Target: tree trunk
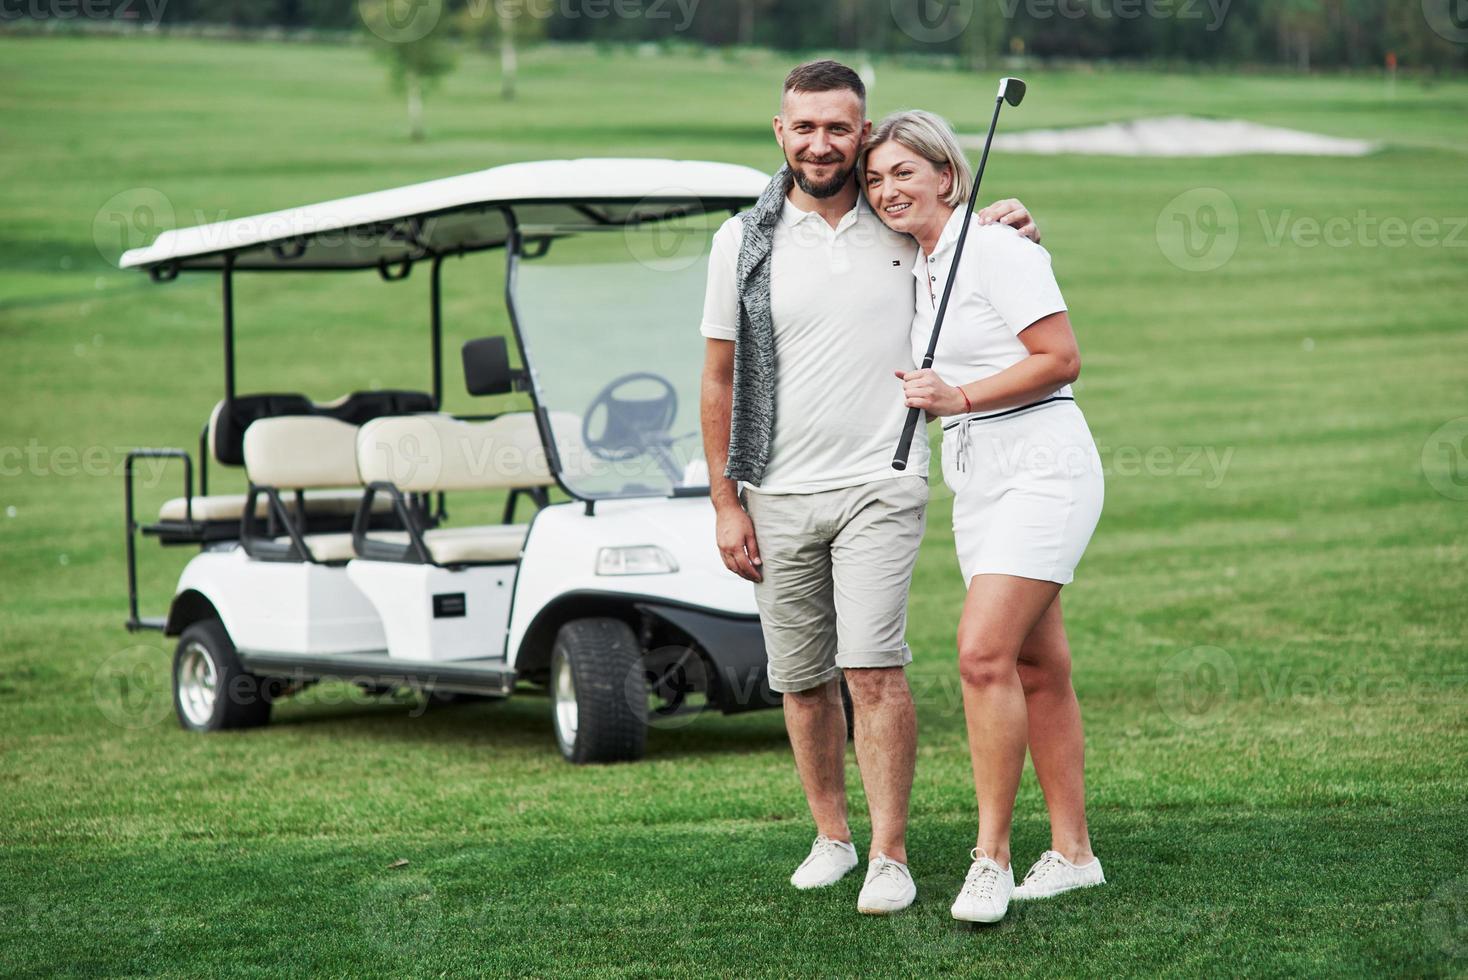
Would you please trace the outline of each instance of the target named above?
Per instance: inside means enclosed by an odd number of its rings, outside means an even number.
[[[755,22],[755,10],[756,0],[740,0],[739,12],[738,43],[742,46],[752,46],[754,42]]]
[[[518,62],[514,36],[514,18],[502,11],[500,15],[500,55],[502,79],[502,98],[507,101],[515,99]]]
[[[411,72],[407,75],[406,82],[408,110],[410,126],[410,137],[413,141],[418,142],[424,139],[422,88],[421,81],[416,72]]]

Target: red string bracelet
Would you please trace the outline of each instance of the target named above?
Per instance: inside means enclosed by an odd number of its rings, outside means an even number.
[[[965,403],[965,414],[971,414],[973,410],[970,400],[963,388],[960,385],[957,389],[963,398]]]

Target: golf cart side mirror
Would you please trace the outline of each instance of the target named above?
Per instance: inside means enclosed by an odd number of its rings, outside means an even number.
[[[517,390],[517,383],[523,375],[511,367],[507,342],[503,336],[476,339],[466,342],[462,349],[462,358],[466,387],[470,395],[480,396],[506,394]]]

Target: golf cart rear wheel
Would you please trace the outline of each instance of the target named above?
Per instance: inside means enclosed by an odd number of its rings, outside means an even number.
[[[607,763],[640,759],[644,753],[647,723],[647,697],[640,645],[628,624],[613,618],[584,618],[564,624],[559,631],[552,652],[550,687],[552,719],[559,750],[572,763]]]
[[[177,716],[182,727],[190,731],[206,732],[263,726],[270,720],[272,682],[243,670],[226,629],[218,619],[209,619],[192,624],[183,631],[176,649],[173,666],[173,696]]]

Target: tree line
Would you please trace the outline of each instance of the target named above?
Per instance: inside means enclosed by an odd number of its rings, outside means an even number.
[[[1393,57],[1405,70],[1468,68],[1468,0],[824,0],[386,0],[389,14],[400,19],[414,9],[441,8],[445,25],[492,25],[469,33],[499,37],[507,31],[522,44],[540,39],[589,42],[685,42],[710,46],[755,45],[795,52],[835,49],[883,54],[945,54],[979,65],[1009,54],[1068,59],[1182,62],[1220,65],[1275,64],[1303,69],[1380,67]],[[162,22],[298,29],[353,30],[362,28],[367,4],[347,0],[29,0],[11,4],[1,19],[74,17],[83,8],[110,12],[117,19],[152,17]]]

